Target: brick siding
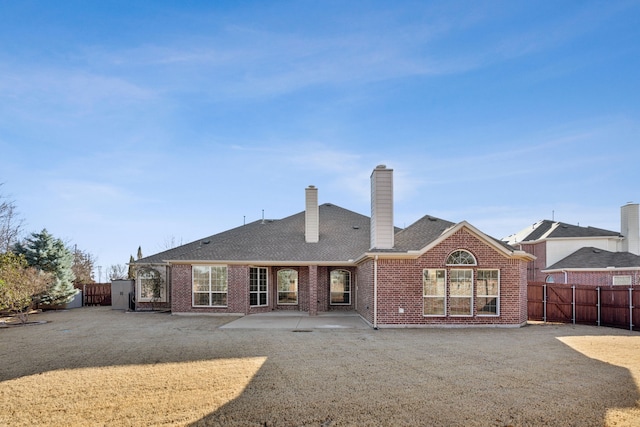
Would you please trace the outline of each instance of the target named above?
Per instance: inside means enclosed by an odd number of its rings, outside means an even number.
[[[470,233],[462,229],[416,260],[402,259],[379,259],[378,264],[378,325],[521,325],[527,321],[526,270],[526,261],[510,259]],[[447,306],[447,315],[440,317],[423,317],[423,300],[422,273],[424,269],[445,269],[449,272],[452,267],[446,265],[446,259],[451,252],[460,249],[467,250],[475,256],[478,266],[469,267],[474,271],[474,306],[476,302],[475,293],[475,281],[478,269],[500,269],[500,316],[477,316],[477,307],[473,306],[473,316],[455,317],[449,315],[449,307]],[[361,270],[359,286],[373,287],[373,272],[368,279],[366,272]],[[373,324],[373,312],[359,307],[359,313]],[[367,292],[363,288],[361,298],[366,299]],[[370,280],[370,286],[363,283],[365,279]],[[449,301],[448,285],[447,287],[447,305]],[[462,266],[454,268],[466,268]]]
[[[462,229],[417,259],[378,259],[378,325],[521,325],[527,321],[527,261],[511,259],[466,230]],[[176,313],[233,313],[250,314],[275,310],[308,312],[312,315],[321,312],[357,309],[358,313],[370,323],[374,324],[374,261],[369,258],[356,267],[305,266],[299,267],[268,267],[268,280],[269,286],[268,307],[249,307],[249,265],[228,265],[228,307],[192,307],[191,265],[174,265],[171,269],[171,291],[172,311]],[[498,269],[500,273],[500,316],[478,316],[476,306],[472,316],[458,317],[447,316],[439,317],[423,317],[423,298],[422,275],[424,268],[452,269],[445,264],[449,253],[459,249],[467,250],[476,257],[478,265],[470,267],[474,272],[474,306],[476,302],[475,293],[475,281],[478,269]],[[344,306],[330,305],[330,291],[329,274],[334,269],[351,271],[351,304]],[[298,271],[298,305],[277,305],[277,272],[283,269],[292,269]]]

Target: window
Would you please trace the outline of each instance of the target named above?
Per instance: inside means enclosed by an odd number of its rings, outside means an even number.
[[[545,283],[554,283],[555,281],[554,277],[551,275],[547,275],[545,279]]]
[[[227,293],[228,289],[227,280],[227,266],[193,266],[192,271],[193,306],[222,307],[227,307]]]
[[[290,269],[286,269],[278,271],[277,276],[278,300],[278,304],[298,304],[298,272]]]
[[[446,294],[446,271],[443,269],[425,269],[423,272],[423,315],[428,316],[444,316],[446,313],[446,306],[445,302]]]
[[[465,250],[457,250],[450,254],[446,261],[446,265],[477,265],[475,257],[469,252]]]
[[[250,270],[250,306],[264,306],[268,305],[268,301],[267,268],[262,268],[252,267]]]
[[[622,275],[618,276],[613,276],[612,279],[612,285],[615,286],[632,286],[632,277],[628,275]]]
[[[165,302],[165,295],[164,288],[160,274],[157,270],[149,268],[144,268],[138,272],[138,281],[139,285],[138,302]]]
[[[330,305],[348,305],[352,302],[350,300],[351,292],[351,272],[344,270],[333,270],[330,274]]]
[[[477,315],[495,316],[499,315],[499,270],[478,270],[477,273],[476,285],[477,299]]]
[[[450,287],[449,291],[450,295],[450,314],[453,316],[470,316],[473,314],[472,310],[473,306],[472,302],[473,298],[473,270],[467,269],[452,269],[450,272]]]

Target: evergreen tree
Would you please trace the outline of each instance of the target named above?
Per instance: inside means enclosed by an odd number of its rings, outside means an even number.
[[[16,245],[15,252],[24,256],[29,266],[34,267],[42,271],[52,273],[53,279],[45,292],[40,295],[40,304],[51,305],[64,304],[70,302],[78,292],[73,286],[74,275],[72,269],[74,258],[73,254],[67,249],[62,241],[53,237],[45,228],[39,233],[32,233],[30,238],[26,238],[24,242]]]
[[[136,269],[136,268],[134,264],[135,262],[133,255],[130,255],[130,258],[128,266],[128,279],[135,279],[136,273],[135,275]]]

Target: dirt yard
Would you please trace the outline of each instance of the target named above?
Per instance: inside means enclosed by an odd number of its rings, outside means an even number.
[[[30,317],[45,324],[0,329],[0,425],[19,426],[44,425],[140,425],[337,426],[383,426],[392,425],[435,426],[640,426],[640,333],[622,330],[582,326],[537,324],[518,329],[405,329],[395,330],[319,329],[314,331],[218,329],[232,317],[186,317],[147,313],[125,313],[105,307],[43,313]]]

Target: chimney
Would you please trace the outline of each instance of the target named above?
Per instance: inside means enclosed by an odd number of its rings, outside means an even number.
[[[317,243],[319,240],[319,218],[318,195],[318,190],[314,185],[310,185],[305,190],[306,201],[305,204],[305,241],[308,243]]]
[[[622,252],[629,252],[640,256],[640,225],[639,204],[629,203],[621,207],[621,233],[623,237],[622,246]]]
[[[392,249],[394,245],[393,201],[393,169],[387,169],[385,165],[379,165],[374,170],[371,176],[371,228],[370,226],[371,249]]]

